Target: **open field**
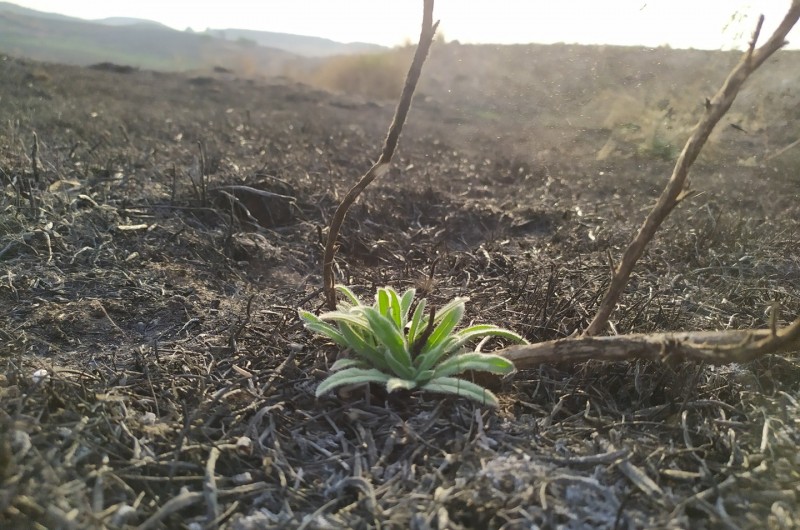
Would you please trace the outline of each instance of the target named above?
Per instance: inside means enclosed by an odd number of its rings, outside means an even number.
[[[394,102],[323,91],[283,79],[242,79],[230,74],[120,73],[0,58],[0,523],[3,528],[579,528],[791,528],[800,525],[796,509],[800,499],[800,362],[796,355],[770,356],[749,364],[718,367],[634,362],[542,367],[493,384],[502,404],[496,411],[431,394],[384,395],[367,389],[315,399],[314,390],[339,352],[303,329],[296,309],[319,310],[323,234],[340,197],[372,163],[391,117]],[[682,141],[736,55],[568,46],[493,47],[435,46],[391,172],[365,191],[343,225],[336,277],[368,298],[377,286],[415,287],[437,306],[455,296],[469,296],[467,319],[507,326],[534,342],[567,336],[586,327],[609,280],[609,256],[616,260],[665,182]],[[612,320],[616,333],[768,327],[770,305],[779,302],[781,326],[800,315],[800,148],[786,149],[798,135],[797,54],[779,52],[747,86],[691,174],[694,196],[677,208],[642,259]],[[267,199],[241,194],[254,219],[245,218],[229,196],[238,184],[274,193]]]

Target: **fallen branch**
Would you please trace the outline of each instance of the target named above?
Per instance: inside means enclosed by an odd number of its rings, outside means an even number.
[[[433,10],[434,0],[424,0],[422,28],[419,41],[394,117],[385,140],[380,158],[361,178],[357,184],[350,189],[338,207],[331,221],[327,237],[323,261],[323,284],[327,306],[332,310],[336,310],[336,297],[333,265],[338,235],[348,210],[360,194],[372,181],[386,173],[397,146],[423,66],[433,40],[438,24],[433,22]]]
[[[800,17],[800,0],[793,0],[788,12],[784,19],[766,43],[758,49],[755,48],[763,22],[763,16],[761,16],[748,49],[740,61],[731,72],[716,95],[710,100],[706,100],[705,113],[692,132],[677,161],[672,175],[660,197],[637,234],[625,251],[621,260],[613,275],[609,288],[592,321],[584,332],[585,337],[597,335],[603,331],[628,281],[633,268],[663,221],[680,201],[688,195],[687,175],[690,168],[697,158],[714,127],[730,108],[740,89],[749,76],[775,52],[786,44],[785,37]]]
[[[569,338],[535,344],[512,346],[496,353],[512,361],[517,369],[530,369],[542,364],[575,364],[590,360],[611,361],[621,361],[641,359],[669,362],[677,362],[689,360],[705,362],[710,364],[745,363],[767,354],[800,351],[800,317],[790,325],[782,329],[691,332],[681,332]]]

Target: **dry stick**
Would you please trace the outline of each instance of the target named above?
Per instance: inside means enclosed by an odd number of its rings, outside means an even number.
[[[39,188],[39,159],[38,155],[39,149],[38,135],[34,130],[33,135],[33,144],[31,150],[32,178],[36,186],[34,186],[30,181],[26,181],[26,185],[29,196],[29,200],[32,212],[34,217],[38,217],[38,206],[36,198],[35,190]]]
[[[338,207],[331,221],[326,243],[323,261],[323,284],[327,306],[334,311],[336,307],[336,295],[334,285],[333,263],[336,251],[336,244],[340,230],[348,210],[363,190],[374,180],[387,172],[398,143],[422,69],[434,37],[439,22],[433,23],[432,17],[434,0],[424,0],[422,28],[416,52],[406,78],[404,87],[378,161],[361,178],[357,184],[350,189]]]
[[[202,140],[198,140],[197,143],[199,151],[199,160],[200,182],[200,186],[201,202],[204,207],[208,205],[207,195],[208,187],[208,183],[206,179],[206,162],[205,149]]]
[[[694,129],[679,157],[669,182],[634,239],[627,248],[613,276],[608,290],[594,318],[584,333],[585,337],[597,335],[605,329],[611,314],[628,281],[633,268],[663,221],[680,201],[685,198],[688,190],[686,183],[688,171],[696,159],[714,127],[729,109],[744,82],[772,54],[786,44],[785,38],[800,16],[800,0],[794,0],[786,16],[769,40],[760,48],[754,49],[763,23],[763,15],[759,20],[748,50],[738,64],[731,72],[718,92],[711,100],[706,100],[705,113]]]
[[[39,183],[39,156],[38,158],[39,147],[38,136],[36,132],[33,132],[33,143],[31,153],[32,173],[34,182]]]
[[[215,468],[220,452],[217,447],[212,447],[206,465],[204,482],[203,487],[207,513],[207,518],[210,524],[216,521],[219,515],[219,511],[218,492],[216,484]]]
[[[513,362],[517,369],[530,369],[546,363],[576,364],[590,360],[611,361],[624,361],[635,359],[675,362],[689,360],[700,361],[712,364],[742,363],[751,361],[766,354],[796,351],[800,351],[800,317],[790,325],[780,330],[744,330],[707,332],[680,332],[592,337],[585,336],[572,339],[562,339],[534,344],[513,346],[497,352]]]
[[[175,164],[173,163],[171,168],[172,186],[170,202],[170,205],[174,205],[177,191],[177,174]]]

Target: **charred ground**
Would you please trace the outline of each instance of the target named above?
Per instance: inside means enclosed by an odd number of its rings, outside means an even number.
[[[314,390],[338,351],[303,331],[295,310],[319,308],[323,233],[338,200],[371,164],[392,114],[392,103],[332,94],[284,80],[248,80],[225,74],[181,75],[141,71],[124,74],[4,58],[0,64],[0,207],[0,398],[3,404],[0,437],[0,520],[10,527],[210,527],[397,528],[658,527],[791,527],[800,490],[800,363],[792,356],[773,356],[745,366],[662,365],[642,362],[547,366],[496,384],[503,405],[496,412],[459,400],[413,394],[390,398],[364,392],[315,400]],[[486,67],[491,49],[450,46],[439,54],[466,72],[445,71],[434,54],[390,174],[366,191],[345,222],[337,263],[339,279],[369,297],[375,286],[418,287],[437,305],[456,295],[469,296],[468,318],[512,328],[534,341],[564,337],[586,326],[609,279],[609,254],[617,258],[671,171],[669,138],[640,132],[679,115],[671,131],[688,125],[691,112],[637,96],[647,89],[635,83],[612,98],[615,75],[582,93],[510,81],[517,60],[506,56]],[[617,332],[766,327],[768,307],[777,300],[787,321],[800,313],[799,181],[789,153],[768,158],[790,140],[793,93],[762,80],[733,118],[748,134],[726,127],[691,174],[697,195],[679,207],[645,255],[613,320]],[[265,199],[237,189],[259,225],[243,217],[224,186],[247,186],[279,195]],[[639,123],[609,117],[633,105],[629,96],[653,114]],[[553,54],[572,54],[576,72],[586,72],[581,48],[553,47]],[[642,82],[660,87],[658,70]],[[38,136],[38,154],[32,158],[33,132]],[[546,70],[538,47],[531,56]],[[50,377],[32,378],[42,368]]]

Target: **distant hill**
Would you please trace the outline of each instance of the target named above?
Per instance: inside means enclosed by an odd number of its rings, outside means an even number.
[[[0,13],[6,13],[56,20],[80,20],[56,13],[42,12],[27,8],[6,2],[0,2]]]
[[[166,29],[170,29],[165,25],[154,21],[143,19],[124,17],[109,17],[111,18],[97,19],[91,21],[101,24],[111,26],[134,26],[139,25],[160,27]]]
[[[316,37],[235,29],[217,30],[209,29],[204,32],[178,31],[154,21],[125,17],[115,17],[92,21],[29,9],[6,2],[0,2],[0,53],[43,61],[80,65],[111,63],[131,66],[144,69],[177,71],[206,70],[216,67],[223,67],[242,75],[277,75],[285,73],[287,64],[301,68],[307,57],[319,58],[333,55],[386,51],[384,47],[363,43],[341,43]]]
[[[249,46],[191,32],[181,32],[153,22],[129,19],[114,19],[98,22],[38,12],[7,3],[0,3],[0,52],[16,56],[51,62],[80,65],[89,65],[102,62],[116,63],[146,69],[174,71],[203,70],[221,66],[243,75],[260,74],[280,74],[287,63],[302,60],[298,56],[281,50],[257,46]]]
[[[336,55],[343,55],[369,53],[380,53],[388,50],[388,48],[374,44],[356,42],[350,43],[342,43],[320,37],[306,36],[283,33],[236,29],[209,29],[203,34],[209,34],[230,41],[250,41],[262,46],[277,48],[307,57],[326,57]]]

